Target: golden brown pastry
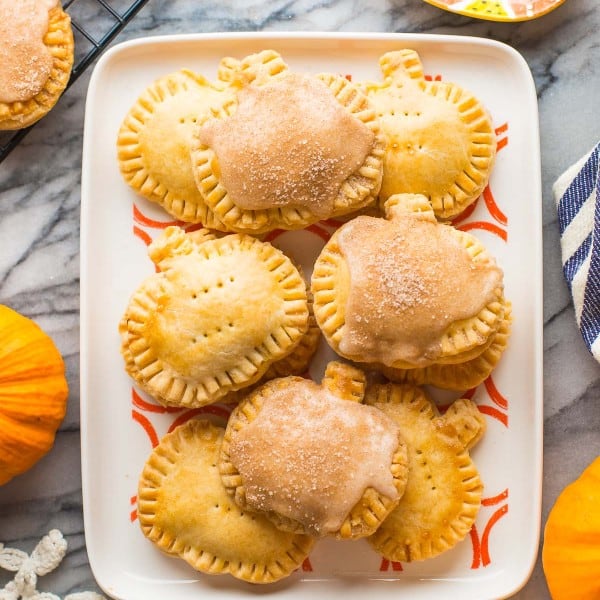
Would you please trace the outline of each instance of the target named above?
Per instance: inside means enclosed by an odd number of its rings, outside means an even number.
[[[74,58],[74,43],[70,17],[63,10],[58,0],[0,0],[0,130],[14,130],[28,127],[46,115],[54,106],[66,87],[70,76]]]
[[[498,330],[492,336],[491,344],[477,357],[458,364],[434,364],[424,368],[404,369],[396,369],[384,366],[379,367],[382,373],[392,381],[400,383],[410,383],[416,385],[432,385],[439,388],[457,391],[465,391],[476,387],[488,378],[499,362],[508,345],[512,320],[511,304],[506,300],[504,317]]]
[[[238,506],[265,514],[280,528],[298,533],[352,539],[372,534],[398,502],[406,484],[406,452],[398,429],[392,421],[379,411],[361,404],[365,386],[365,373],[354,367],[336,362],[328,364],[322,385],[297,377],[289,377],[272,380],[251,393],[234,409],[227,426],[219,467],[226,488],[234,497]]]
[[[314,317],[312,294],[307,289],[307,301],[309,313],[308,324],[308,329],[291,352],[282,358],[272,363],[260,380],[254,384],[229,393],[221,400],[226,403],[237,403],[255,389],[268,381],[280,377],[286,377],[292,375],[303,376],[308,372],[311,361],[317,351],[321,338],[321,332]]]
[[[465,362],[481,354],[491,343],[504,318],[503,273],[479,241],[473,236],[437,222],[427,199],[419,195],[400,194],[392,197],[386,202],[386,219],[359,216],[339,228],[325,246],[316,261],[312,277],[315,317],[327,341],[337,353],[353,361],[404,369]]]
[[[406,490],[399,503],[368,541],[373,548],[388,560],[406,562],[431,558],[453,547],[465,537],[472,527],[481,505],[483,486],[478,472],[468,452],[481,438],[485,431],[485,420],[470,400],[461,399],[454,402],[444,416],[440,415],[435,405],[420,388],[409,385],[386,384],[373,386],[368,389],[365,402],[381,410],[397,423],[407,444],[409,468]]]
[[[213,83],[188,69],[183,69],[160,78],[144,91],[126,115],[118,134],[117,145],[119,167],[125,181],[138,193],[147,199],[160,205],[171,215],[185,222],[201,223],[206,227],[223,231],[228,230],[207,206],[195,183],[190,157],[190,148],[192,132],[200,118],[221,106],[233,101],[233,95],[227,80],[234,65],[222,64],[219,69],[219,80]]]
[[[224,489],[217,466],[217,462],[224,430],[205,421],[191,420],[165,436],[147,459],[139,482],[137,515],[143,534],[166,553],[180,557],[197,570],[211,574],[227,574],[252,583],[271,583],[289,575],[302,564],[315,542],[311,537],[279,531],[267,518],[240,509]]]
[[[480,101],[468,91],[453,83],[425,80],[420,56],[414,50],[405,49],[386,53],[379,59],[384,81],[363,83],[363,88],[374,105],[387,140],[384,162],[384,171],[380,199],[382,205],[389,196],[399,193],[416,193],[426,195],[437,217],[441,219],[448,219],[460,213],[481,194],[487,183],[493,167],[496,151],[495,131],[490,116]]]
[[[266,49],[229,66],[237,89],[236,100],[202,119],[192,143],[192,162],[197,185],[209,209],[231,230],[257,234],[278,228],[297,229],[324,218],[349,213],[374,202],[381,184],[383,140],[375,113],[363,93],[345,78],[333,75],[302,75],[291,71],[277,52]]]
[[[195,407],[215,402],[231,392],[253,384],[260,379],[272,363],[288,355],[300,342],[308,327],[306,283],[288,257],[268,243],[240,234],[228,235],[218,238],[203,229],[188,235],[179,227],[169,227],[149,248],[149,255],[161,270],[142,283],[132,296],[119,326],[126,369],[140,387],[163,405]]]

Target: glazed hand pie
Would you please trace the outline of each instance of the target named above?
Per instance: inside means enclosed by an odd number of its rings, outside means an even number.
[[[420,58],[414,50],[405,49],[384,54],[380,59],[383,82],[364,82],[363,88],[375,107],[383,130],[387,137],[380,201],[382,205],[389,196],[399,193],[416,193],[426,195],[437,217],[441,219],[448,219],[460,213],[482,193],[488,181],[494,162],[496,150],[495,132],[490,116],[479,100],[470,93],[456,84],[425,80]]]
[[[289,258],[269,244],[246,235],[236,234],[217,237],[205,230],[187,234],[178,227],[169,227],[149,248],[149,255],[161,271],[146,279],[133,294],[120,323],[121,347],[127,371],[140,387],[163,405],[196,407],[215,402],[230,392],[250,385],[259,380],[271,364],[292,352],[307,330],[308,318],[306,284]]]
[[[237,88],[235,101],[202,118],[192,142],[192,163],[197,185],[207,205],[228,228],[234,231],[258,234],[278,228],[289,229],[302,228],[318,220],[355,211],[374,202],[381,184],[383,139],[374,111],[363,93],[345,78],[333,75],[303,75],[292,72],[276,52],[265,50],[234,63],[229,72],[236,72],[232,85]]]
[[[425,367],[437,363],[448,364],[464,362],[481,354],[491,343],[504,318],[503,273],[476,237],[436,221],[433,211],[424,196],[403,194],[390,197],[385,206],[387,219],[359,216],[340,227],[326,244],[315,263],[311,286],[313,292],[315,317],[327,341],[338,354],[354,361],[397,368]]]
[[[266,517],[242,511],[224,489],[217,466],[218,457],[224,430],[202,420],[191,420],[163,438],[147,460],[140,478],[137,503],[139,521],[143,534],[167,554],[180,557],[197,570],[211,574],[227,574],[252,583],[271,583],[289,575],[302,564],[315,542],[311,537],[279,531]]]
[[[440,415],[435,405],[420,388],[409,385],[374,385],[368,389],[365,402],[380,409],[397,423],[407,444],[409,469],[406,490],[399,503],[368,541],[375,550],[388,560],[406,562],[431,558],[453,547],[469,533],[480,508],[483,488],[478,472],[468,452],[483,436],[485,429],[485,420],[471,400],[461,399],[453,403],[444,416]]]
[[[240,507],[266,514],[280,529],[319,536],[329,535],[345,539],[363,537],[372,533],[398,502],[406,484],[406,452],[397,426],[381,412],[362,404],[366,378],[361,370],[333,361],[328,366],[321,385],[298,377],[289,377],[272,380],[251,393],[234,410],[227,425],[220,462],[220,470],[225,486]]]
[[[434,364],[423,368],[405,369],[395,369],[391,367],[382,366],[378,367],[384,375],[392,381],[400,383],[410,383],[416,385],[432,385],[439,388],[457,391],[464,391],[474,388],[486,380],[498,364],[508,344],[512,320],[511,303],[506,300],[504,317],[498,330],[493,334],[491,344],[478,356],[459,364]]]
[[[0,130],[15,130],[30,126],[48,113],[54,106],[68,83],[74,59],[74,43],[70,17],[63,10],[58,0],[0,0]]]
[[[160,78],[144,91],[127,114],[121,126],[117,141],[119,167],[125,181],[138,193],[145,198],[162,206],[168,213],[184,222],[201,223],[206,227],[224,231],[228,230],[207,206],[195,183],[190,157],[190,148],[192,132],[201,117],[234,100],[228,82],[236,65],[229,62],[219,66],[219,80],[213,83],[187,69],[183,69]]]

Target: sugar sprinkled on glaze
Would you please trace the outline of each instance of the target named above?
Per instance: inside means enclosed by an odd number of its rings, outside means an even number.
[[[392,499],[399,497],[391,470],[392,460],[400,442],[398,426],[382,412],[375,408],[339,398],[312,382],[298,379],[291,381],[286,387],[271,390],[258,415],[252,422],[232,434],[229,452],[231,461],[242,475],[248,507],[262,511],[272,511],[302,523],[310,533],[318,536],[337,531],[349,513],[369,487]]]
[[[204,124],[199,131],[200,141],[213,149],[218,159],[221,180],[230,197],[238,207],[248,210],[255,210],[289,206],[309,208],[316,215],[326,216],[330,213],[342,183],[363,164],[374,143],[374,134],[368,127],[344,108],[335,98],[328,86],[317,78],[290,73],[283,79],[260,85],[248,85],[239,92],[237,112],[225,119],[213,119]]]
[[[502,285],[502,271],[493,264],[476,264],[449,227],[408,214],[392,222],[365,216],[358,217],[341,228],[338,233],[338,242],[350,273],[350,290],[345,310],[345,321],[340,351],[361,361],[382,363],[391,366],[397,361],[407,361],[419,367],[433,363],[439,354],[440,341],[448,326],[455,322],[475,316],[495,297],[498,287]]]
[[[0,101],[5,103],[24,102],[32,98],[42,90],[51,73],[53,63],[53,59],[43,40],[49,26],[49,11],[58,4],[57,0],[0,0]]]

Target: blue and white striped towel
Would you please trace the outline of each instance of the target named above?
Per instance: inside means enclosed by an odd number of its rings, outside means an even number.
[[[600,362],[600,142],[594,149],[560,176],[553,186],[553,190],[556,202],[561,240],[563,271],[572,293],[576,319],[583,338],[592,355]]]

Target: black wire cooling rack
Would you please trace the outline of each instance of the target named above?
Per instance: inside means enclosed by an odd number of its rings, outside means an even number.
[[[74,64],[67,87],[70,87],[136,14],[148,0],[137,0],[133,1],[119,0],[66,0],[62,2],[64,10],[70,14],[75,40],[75,51]],[[16,131],[0,131],[0,162],[2,162],[36,124],[28,128]]]

